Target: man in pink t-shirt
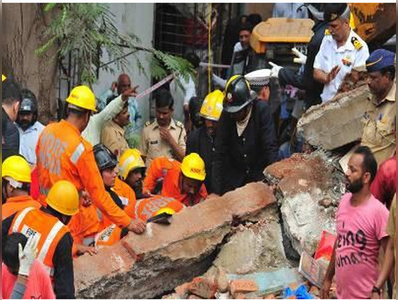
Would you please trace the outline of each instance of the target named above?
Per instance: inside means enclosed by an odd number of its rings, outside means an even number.
[[[55,296],[50,278],[42,263],[34,259],[35,256],[30,258],[31,261],[26,268],[26,264],[21,263],[21,258],[25,260],[26,256],[22,258],[22,257],[26,252],[19,254],[19,243],[22,251],[22,247],[28,248],[27,241],[28,240],[22,233],[13,233],[8,239],[3,249],[2,278],[2,299],[16,298],[33,299],[55,299]],[[23,249],[24,252],[27,249]]]
[[[350,193],[345,194],[341,199],[336,217],[337,237],[332,258],[326,273],[321,293],[321,298],[330,298],[329,293],[333,277],[336,274],[337,295],[339,299],[366,299],[375,289],[380,294],[380,290],[374,287],[379,274],[379,252],[381,245],[385,249],[388,239],[386,228],[388,217],[388,209],[370,193],[370,186],[377,172],[377,163],[369,148],[361,145],[354,153],[349,160],[346,176],[348,181],[347,189]]]

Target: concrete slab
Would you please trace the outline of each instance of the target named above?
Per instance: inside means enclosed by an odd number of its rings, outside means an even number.
[[[366,110],[368,103],[367,99],[370,97],[370,91],[365,83],[348,92],[339,94],[333,99],[323,104],[311,107],[308,111],[307,110],[299,120],[297,126],[297,133],[303,136],[305,141],[316,148],[320,147],[326,150],[332,150],[359,140],[361,139],[363,130],[363,125],[361,120]]]

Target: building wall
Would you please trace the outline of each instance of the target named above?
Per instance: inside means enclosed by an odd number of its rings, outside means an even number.
[[[127,4],[111,4],[110,7],[115,16],[115,25],[123,35],[134,34],[140,38],[140,45],[153,47],[154,21],[154,3],[129,3]],[[151,86],[151,75],[149,72],[149,61],[144,53],[139,53],[138,56],[146,71],[146,77],[144,74],[140,74],[138,69],[134,62],[135,60],[133,56],[129,56],[128,60],[130,64],[128,70],[124,70],[131,78],[133,87],[139,84],[138,92],[141,92]],[[117,69],[115,64],[110,65],[114,68],[115,74],[108,73],[103,70],[100,70],[99,79],[93,88],[97,96],[109,89],[113,81],[116,81],[118,76],[122,71]],[[149,120],[149,95],[140,99],[138,102],[139,107],[143,115],[144,121]],[[127,48],[126,53],[131,52]],[[104,62],[108,61],[105,57]]]

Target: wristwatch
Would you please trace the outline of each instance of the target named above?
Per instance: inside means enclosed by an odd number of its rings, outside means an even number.
[[[381,289],[375,286],[373,286],[372,291],[372,293],[376,293],[380,295],[382,291],[381,290]]]

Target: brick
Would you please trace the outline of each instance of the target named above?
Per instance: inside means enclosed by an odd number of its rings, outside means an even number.
[[[190,283],[185,283],[175,288],[175,293],[182,299],[186,299],[188,297],[189,293],[189,289]]]
[[[198,277],[193,279],[188,288],[190,293],[195,294],[195,295],[205,299],[211,299],[215,298],[215,294],[217,291],[217,286],[210,280],[206,278],[200,277]]]
[[[258,291],[258,287],[255,281],[254,280],[240,279],[235,279],[237,280],[232,280],[230,284],[230,293],[233,295],[239,293],[246,293]]]

